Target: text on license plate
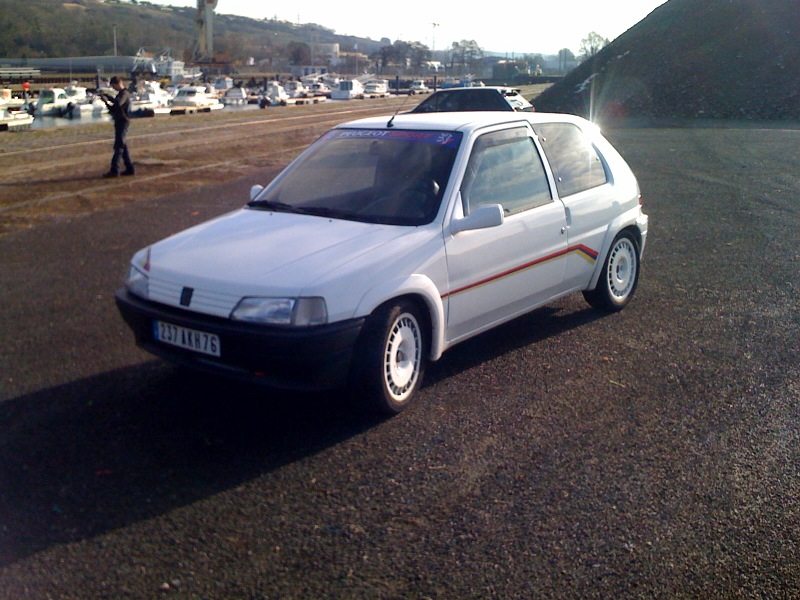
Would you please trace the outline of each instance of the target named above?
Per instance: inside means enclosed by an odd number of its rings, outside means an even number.
[[[182,348],[218,357],[220,357],[221,347],[220,341],[217,335],[205,332],[187,328],[161,321],[153,321],[154,339],[161,342]]]

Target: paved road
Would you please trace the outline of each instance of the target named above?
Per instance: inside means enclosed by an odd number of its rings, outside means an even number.
[[[190,376],[137,351],[111,300],[131,252],[150,241],[240,204],[256,177],[253,173],[217,189],[149,199],[0,236],[0,598],[285,598],[800,597],[800,370],[798,358],[800,267],[800,132],[792,129],[618,129],[607,132],[639,175],[651,229],[638,296],[623,313],[602,317],[573,296],[455,348],[431,368],[416,407],[394,419],[376,422],[343,407],[342,396],[281,394]]]

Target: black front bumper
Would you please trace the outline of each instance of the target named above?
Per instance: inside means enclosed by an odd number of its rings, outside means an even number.
[[[124,288],[116,293],[115,298],[122,317],[134,332],[136,343],[144,349],[171,362],[241,380],[294,390],[320,390],[340,387],[347,382],[355,344],[365,320],[360,318],[319,326],[299,328],[287,328],[239,322],[195,313],[144,300],[130,293]],[[220,340],[221,356],[215,357],[172,346],[155,340],[153,333],[155,320],[218,335]]]

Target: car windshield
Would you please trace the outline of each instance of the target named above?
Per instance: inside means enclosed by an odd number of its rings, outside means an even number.
[[[313,145],[256,199],[247,205],[252,208],[291,212],[382,224],[415,226],[430,223],[437,214],[462,134],[454,132],[383,129],[336,129],[329,132]]]

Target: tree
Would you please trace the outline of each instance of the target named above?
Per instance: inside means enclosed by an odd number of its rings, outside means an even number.
[[[419,42],[411,42],[409,50],[409,60],[411,68],[419,70],[425,63],[431,60],[431,51],[428,46]]]
[[[594,56],[604,47],[610,43],[610,40],[601,36],[596,32],[593,31],[585,38],[581,41],[580,55],[582,60],[588,59]]]
[[[311,50],[309,45],[303,42],[292,41],[287,44],[286,53],[291,64],[296,65],[307,65],[311,63]]]
[[[392,45],[385,45],[369,56],[370,60],[374,63],[376,71],[381,74],[391,61],[392,53]]]
[[[568,67],[569,64],[575,61],[575,55],[569,48],[564,48],[558,51],[559,63],[559,73],[562,74],[569,70]]]
[[[473,40],[462,40],[459,42],[453,42],[451,48],[451,68],[459,67],[463,70],[476,70],[484,54],[482,48]]]

